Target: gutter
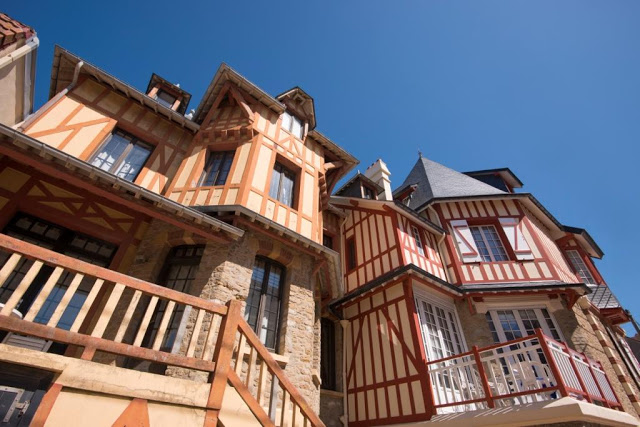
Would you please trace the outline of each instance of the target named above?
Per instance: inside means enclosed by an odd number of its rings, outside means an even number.
[[[4,125],[0,124],[0,134],[9,137],[14,143],[34,149],[43,157],[50,156],[58,160],[67,167],[74,167],[86,173],[91,177],[96,177],[116,188],[121,188],[134,194],[137,199],[143,199],[159,207],[163,207],[167,210],[174,211],[176,215],[186,217],[198,224],[203,223],[209,226],[216,231],[221,230],[227,233],[236,239],[243,236],[244,231],[200,212],[192,208],[183,205],[128,181],[123,180],[115,175],[98,168],[50,146],[34,139]]]
[[[37,36],[33,36],[26,41],[25,45],[8,54],[0,59],[0,68],[4,68],[5,66],[9,65],[24,56],[33,51],[37,49],[39,45],[39,40]]]

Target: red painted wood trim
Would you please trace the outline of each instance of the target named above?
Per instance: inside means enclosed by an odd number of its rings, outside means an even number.
[[[43,397],[34,416],[30,425],[33,427],[43,427],[45,424],[62,389],[62,385],[57,383],[53,383],[49,389]]]

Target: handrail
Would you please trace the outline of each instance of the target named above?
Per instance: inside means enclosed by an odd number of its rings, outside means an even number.
[[[248,408],[263,425],[273,425],[279,409],[280,424],[325,426],[242,316],[242,302],[233,300],[222,305],[138,279],[51,251],[0,233],[0,250],[9,252],[10,256],[0,270],[0,287],[20,265],[23,259],[29,260],[28,269],[4,305],[0,305],[0,329],[30,337],[43,343],[53,341],[85,348],[80,358],[92,361],[96,351],[175,366],[210,372],[211,388],[206,408],[205,426],[216,425],[226,388],[230,385],[236,389]],[[181,342],[166,348],[172,316],[180,307],[184,313],[188,307],[195,322],[191,335],[184,338]],[[42,307],[63,274],[69,274],[71,280],[49,319],[35,321]],[[44,265],[53,267],[37,286],[41,286],[36,299],[22,318],[10,316],[35,279],[45,274]],[[58,324],[82,283],[91,285],[91,289],[78,311],[74,312],[73,325],[67,330]],[[165,311],[152,327],[152,318],[160,313],[155,309],[162,303]],[[123,296],[125,288],[133,291],[128,300]],[[146,308],[140,301],[143,295],[148,299]],[[262,406],[267,401],[268,415]],[[260,375],[251,377],[257,368]],[[249,348],[248,362],[244,359]]]
[[[621,405],[601,364],[557,341],[544,335],[541,329],[536,329],[535,334],[481,348],[474,346],[471,351],[427,362],[433,388],[433,406],[438,409],[447,408],[458,411],[526,403],[568,396],[578,396],[590,402],[599,402],[608,408],[621,408]]]

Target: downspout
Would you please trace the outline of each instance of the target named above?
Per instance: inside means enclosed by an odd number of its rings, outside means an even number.
[[[80,71],[85,62],[79,61],[75,66],[73,78],[71,82],[68,86],[53,97],[46,103],[35,113],[30,116],[19,125],[16,130],[23,133],[30,125],[53,105],[57,102],[71,90],[77,85],[77,81],[79,77]]]

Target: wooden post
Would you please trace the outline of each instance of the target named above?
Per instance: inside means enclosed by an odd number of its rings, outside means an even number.
[[[545,336],[540,328],[536,328],[535,333],[539,341],[541,347],[546,358],[550,368],[558,384],[558,390],[563,397],[569,396],[564,380],[556,364],[555,360],[551,351],[548,346]]]
[[[210,392],[207,404],[207,409],[204,424],[205,427],[213,427],[217,426],[219,412],[221,408],[231,364],[238,325],[241,319],[241,302],[233,300],[227,303],[228,308],[227,313],[222,320],[213,357],[216,363],[215,370],[212,376]]]
[[[578,368],[574,361],[573,356],[569,348],[566,343],[563,343],[563,349],[568,353],[570,363],[575,373],[579,383],[585,395],[585,397],[589,403],[593,402],[591,397]],[[594,379],[597,384],[597,380],[594,376]],[[594,374],[591,372],[592,376]]]
[[[493,399],[487,376],[483,366],[478,348],[475,344],[472,348],[477,367],[482,383],[488,407],[491,408],[495,408],[495,403]]]

